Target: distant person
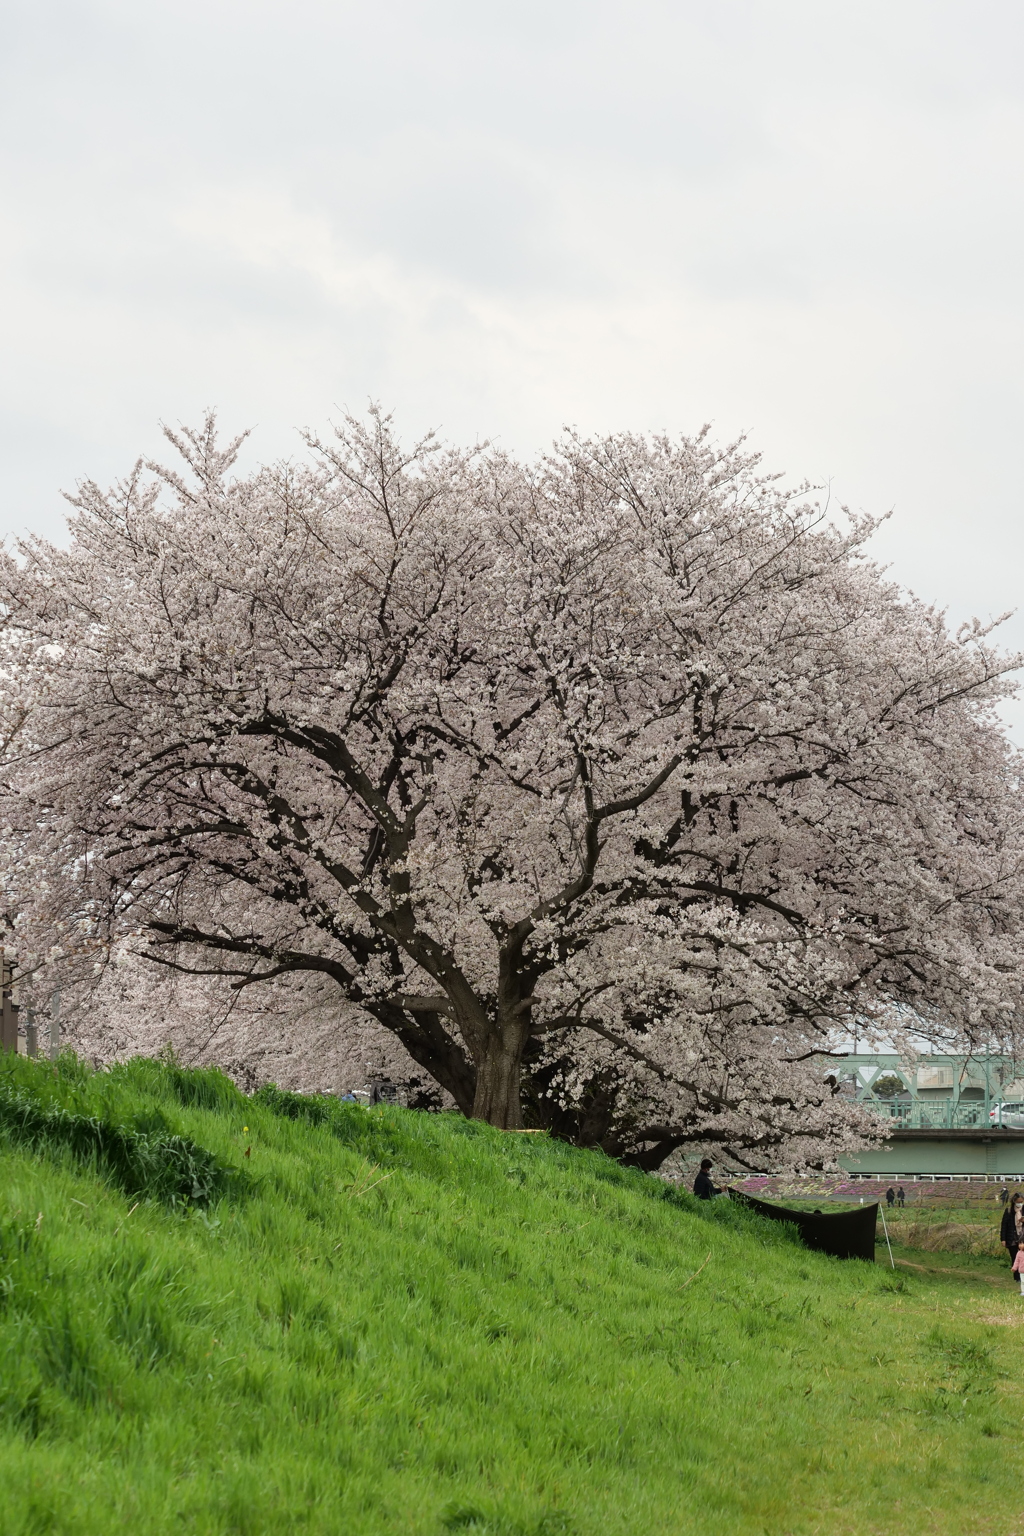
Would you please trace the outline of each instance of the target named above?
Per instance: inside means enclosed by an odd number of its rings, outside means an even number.
[[[1006,1248],[1013,1265],[1019,1250],[1024,1242],[1024,1195],[1019,1191],[1015,1191],[1002,1216],[1000,1231],[1000,1240]]]
[[[1000,1205],[1005,1207],[1009,1194],[1007,1186],[1003,1186],[1000,1191]]]
[[[887,1204],[890,1209],[894,1206],[896,1199],[896,1192],[894,1188],[890,1186],[887,1190],[885,1196]]]
[[[1024,1296],[1024,1246],[1021,1246],[1018,1250],[1013,1262],[1012,1271],[1019,1276],[1021,1289],[1021,1295]]]
[[[711,1177],[712,1161],[706,1157],[701,1162],[699,1171],[693,1183],[693,1192],[697,1198],[707,1200],[722,1192],[713,1183]]]
[[[905,1190],[902,1185],[897,1188],[897,1205],[900,1209],[905,1207]]]

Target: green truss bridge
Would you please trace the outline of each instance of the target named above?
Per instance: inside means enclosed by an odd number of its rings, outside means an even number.
[[[1024,1105],[1024,1061],[993,1054],[962,1056],[933,1054],[919,1057],[910,1065],[900,1056],[851,1053],[834,1065],[841,1093],[883,1119],[890,1131],[884,1143],[873,1150],[840,1160],[852,1176],[898,1179],[929,1177],[1024,1181],[1024,1107],[1016,1114],[1009,1105]]]

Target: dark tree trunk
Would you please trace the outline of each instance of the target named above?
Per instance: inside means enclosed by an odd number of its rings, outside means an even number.
[[[522,1029],[501,1030],[496,1028],[484,1041],[476,1057],[476,1084],[471,1118],[481,1119],[500,1129],[513,1130],[523,1129],[521,1094],[522,1059],[525,1039]]]
[[[413,1028],[408,1027],[407,1018],[397,1011],[374,1010],[375,1016],[395,1034],[414,1061],[424,1069],[442,1088],[451,1094],[462,1113],[468,1116],[473,1112],[476,1078],[472,1063],[463,1050],[444,1029],[437,1013],[417,1012]]]
[[[668,1136],[655,1141],[653,1145],[619,1155],[619,1160],[626,1166],[634,1167],[646,1172],[655,1172],[676,1149],[685,1144],[688,1138]]]

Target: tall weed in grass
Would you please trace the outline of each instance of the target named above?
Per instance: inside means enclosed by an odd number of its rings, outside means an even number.
[[[124,1074],[112,1077],[113,1095],[97,1075],[86,1073],[65,1056],[54,1069],[44,1062],[21,1062],[15,1055],[0,1061],[0,1139],[45,1152],[64,1152],[80,1164],[97,1168],[127,1193],[174,1203],[183,1202],[203,1205],[241,1186],[240,1174],[217,1159],[213,1153],[176,1131],[159,1108],[139,1109],[125,1115],[126,1093],[116,1091],[133,1080]],[[168,1070],[166,1083],[182,1099],[178,1078],[185,1075]],[[196,1074],[200,1091],[211,1074]],[[149,1072],[154,1087],[160,1081]]]
[[[1012,1456],[1024,1401],[1012,1374],[1001,1375],[1005,1326],[973,1316],[956,1284],[911,1277],[887,1291],[882,1271],[805,1252],[789,1233],[723,1201],[705,1204],[595,1154],[465,1121],[266,1092],[250,1100],[168,1064],[138,1063],[78,1083],[78,1113],[159,1114],[228,1168],[250,1150],[246,1198],[216,1196],[205,1209],[130,1198],[95,1167],[42,1140],[5,1143],[0,1213],[0,1499],[4,1536],[205,1533],[443,1536],[451,1530],[509,1536],[810,1536],[817,1532],[978,1533],[1005,1529],[1018,1504]],[[986,1317],[1002,1303],[984,1286]]]
[[[983,1223],[940,1218],[891,1224],[893,1235],[899,1242],[924,1252],[943,1252],[970,1255],[1002,1256],[1004,1251],[999,1241],[998,1228],[990,1222]]]
[[[950,1193],[941,1203],[938,1199],[885,1213],[894,1240],[925,1252],[1003,1257],[1005,1252],[999,1240],[1001,1208],[992,1198],[984,1201],[958,1199],[955,1193]]]

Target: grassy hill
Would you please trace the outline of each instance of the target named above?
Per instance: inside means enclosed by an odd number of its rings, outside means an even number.
[[[247,1100],[219,1075],[144,1061],[92,1075],[68,1057],[59,1066],[0,1057],[0,1526],[5,1536],[100,1533],[307,1533],[528,1536],[904,1533],[1010,1533],[1024,1529],[1016,1454],[1024,1407],[1019,1341],[1024,1307],[1002,1272],[921,1266],[904,1274],[809,1254],[783,1229],[742,1214],[724,1200],[703,1206],[638,1173],[538,1136],[501,1133],[463,1119],[305,1099],[271,1090]]]

